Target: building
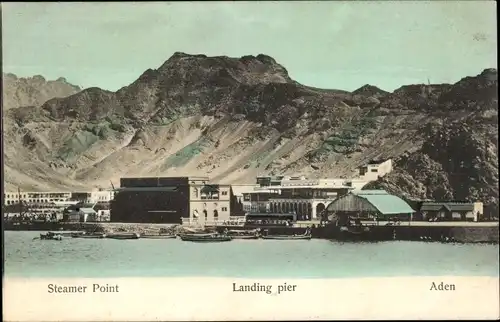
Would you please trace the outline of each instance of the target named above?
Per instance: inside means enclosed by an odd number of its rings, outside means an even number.
[[[256,188],[260,186],[257,184],[240,184],[236,185],[231,185],[232,195],[233,193],[234,199],[231,205],[231,216],[244,216],[246,212],[249,212],[251,208],[251,204],[249,194],[254,191],[255,187]]]
[[[63,215],[63,220],[67,222],[95,222],[99,221],[97,212],[92,208],[79,208],[77,209],[68,211],[68,212]]]
[[[369,162],[368,164],[358,168],[359,172],[359,180],[368,182],[377,180],[378,178],[383,176],[393,171],[392,159],[388,159],[383,161],[376,161],[374,160]]]
[[[477,202],[472,203],[466,202],[423,202],[419,210],[422,220],[437,220],[444,221],[459,220],[478,221],[483,215],[483,202]]]
[[[71,199],[71,192],[33,192],[19,191],[17,192],[4,192],[4,205],[10,205],[20,203],[18,202],[35,203],[41,204],[45,203],[62,202]]]
[[[384,190],[358,190],[338,198],[330,203],[327,208],[328,217],[330,221],[338,220],[343,221],[349,218],[372,219],[374,218],[381,219],[397,218],[401,220],[411,220],[412,216],[415,212],[403,199],[388,193]]]
[[[87,202],[92,203],[108,203],[115,198],[114,197],[115,192],[114,190],[104,189],[96,189],[90,192],[90,196],[88,197]]]
[[[343,179],[308,179],[303,176],[285,176],[281,177],[258,177],[257,182],[261,184],[251,192],[244,194],[244,198],[245,202],[249,202],[249,212],[295,213],[299,220],[305,220],[318,219],[325,209],[327,204],[339,196],[346,194],[355,188]]]
[[[154,223],[175,223],[179,224],[186,220],[207,223],[222,220],[229,220],[232,194],[230,186],[210,183],[208,177],[146,177],[142,178],[121,178],[120,187],[115,193],[114,198],[111,202],[111,221],[118,222],[130,222],[137,223],[141,222]]]

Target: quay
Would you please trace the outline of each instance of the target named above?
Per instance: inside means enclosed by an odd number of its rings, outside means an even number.
[[[338,227],[331,225],[320,226],[319,221],[299,221],[293,227],[279,226],[269,226],[265,228],[273,234],[303,234],[307,228],[311,227],[312,238],[340,240],[348,239],[366,241],[384,241],[395,240],[418,241],[449,241],[473,243],[499,243],[499,222],[403,222],[398,225],[387,225],[388,222],[381,222],[377,225],[372,222],[363,222],[363,227],[369,228],[369,232],[357,235],[345,236]],[[106,222],[62,223],[43,223],[16,225],[5,223],[4,230],[68,231],[76,231],[81,230],[106,233],[119,232],[156,233],[160,231],[178,231],[187,226],[171,224],[125,223]],[[221,232],[225,229],[237,229],[251,230],[260,227],[252,225],[241,226],[217,224],[205,226],[211,227]]]

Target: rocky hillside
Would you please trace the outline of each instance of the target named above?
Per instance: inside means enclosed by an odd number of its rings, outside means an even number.
[[[46,102],[46,101],[55,97],[66,97],[82,90],[78,87],[69,83],[62,77],[52,81],[48,81],[43,77],[38,75],[31,78],[18,78],[16,75],[9,73],[3,75],[3,110],[23,106],[39,106]]]
[[[213,180],[231,183],[253,183],[256,175],[275,173],[303,174],[311,177],[352,176],[357,168],[372,159],[396,158],[396,171],[376,184],[416,196],[431,196],[437,198],[490,198],[488,203],[498,199],[498,165],[498,135],[495,127],[498,123],[497,70],[486,70],[478,76],[464,78],[455,84],[415,85],[402,86],[391,94],[368,84],[353,92],[318,89],[302,85],[291,79],[286,69],[269,56],[262,55],[233,58],[176,53],[157,69],[149,69],[130,85],[114,92],[90,88],[65,98],[53,98],[37,108],[17,108],[9,110],[5,118],[6,182],[7,188],[20,185],[25,189],[41,189],[99,185],[108,187],[110,179],[116,184],[120,176],[161,175],[209,175]]]

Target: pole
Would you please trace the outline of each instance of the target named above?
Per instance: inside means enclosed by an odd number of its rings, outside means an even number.
[[[18,198],[19,210],[19,214],[21,218],[22,216],[22,209],[21,198],[21,194],[20,187],[18,187]]]

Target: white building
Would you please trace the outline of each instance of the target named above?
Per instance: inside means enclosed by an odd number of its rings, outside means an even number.
[[[257,182],[260,186],[251,191],[243,193],[243,202],[244,210],[248,212],[296,213],[299,219],[318,219],[320,214],[325,210],[327,205],[341,195],[344,195],[354,190],[360,190],[368,183],[377,179],[392,171],[392,159],[381,162],[371,162],[367,165],[359,168],[359,174],[356,178],[348,179],[337,178],[309,179],[304,176],[263,176],[257,177]]]
[[[103,189],[96,189],[90,192],[90,196],[87,201],[87,202],[92,203],[98,203],[109,202],[114,199],[115,190]]]
[[[374,161],[370,162],[366,165],[358,168],[359,172],[359,176],[358,180],[363,180],[367,182],[374,181],[383,176],[393,171],[392,159],[388,159],[384,161]]]
[[[229,220],[230,214],[231,186],[227,184],[218,184],[210,183],[208,177],[189,177],[189,200],[188,198],[190,212],[189,217],[189,222],[195,222],[203,224]]]
[[[4,205],[9,205],[16,204],[20,201],[27,203],[49,204],[52,203],[64,202],[70,200],[72,195],[71,192],[33,192],[20,191],[16,192],[4,192]]]

